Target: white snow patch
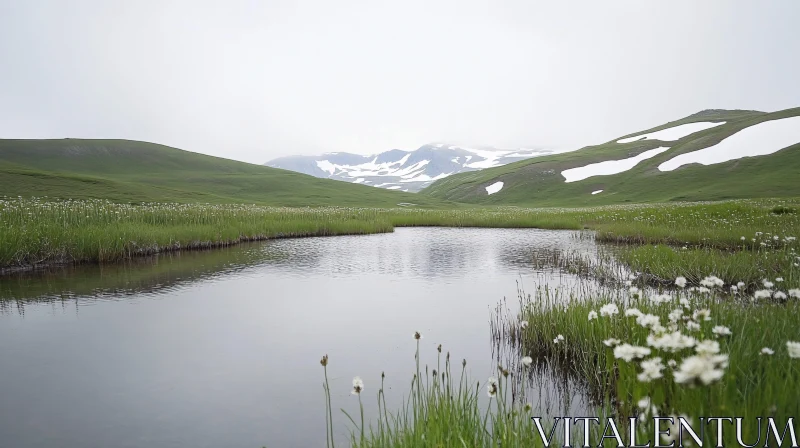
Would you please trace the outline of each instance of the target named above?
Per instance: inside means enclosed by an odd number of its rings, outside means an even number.
[[[563,171],[561,173],[565,178],[567,183],[578,181],[594,176],[618,174],[631,169],[640,162],[655,156],[669,149],[668,147],[661,147],[646,151],[634,157],[620,160],[611,160],[592,164]]]
[[[366,180],[363,178],[357,178],[353,183],[357,184],[362,183]]]
[[[410,174],[429,164],[431,162],[428,160],[423,160],[408,167],[398,170],[391,175],[394,176],[399,176],[401,177],[405,175]]]
[[[499,159],[507,155],[512,153],[512,151],[502,151],[484,150],[462,147],[460,148],[484,158],[484,160],[464,164],[463,166],[469,168],[478,168],[476,169],[488,168],[500,165]],[[467,163],[473,157],[471,156],[467,156]]]
[[[316,160],[316,165],[322,170],[332,175],[336,169],[336,165],[333,164],[327,160],[318,160],[317,162]]]
[[[520,152],[516,152],[509,154],[505,155],[505,157],[516,157],[514,158],[531,157],[541,155],[549,154],[551,152],[547,151],[542,150],[544,151],[532,151],[528,153]]]
[[[594,195],[598,194],[604,191],[605,190],[600,189],[602,190],[597,190],[592,192],[591,194]]]
[[[394,186],[387,187],[388,190],[397,190],[403,187],[399,186],[396,185]]]
[[[488,195],[490,195],[499,192],[503,187],[505,182],[499,181],[488,186],[484,188],[486,189]]]
[[[440,144],[442,143],[434,145],[435,147],[440,148],[444,146],[444,144]]]
[[[692,152],[679,155],[659,165],[658,170],[663,171],[671,171],[685,164],[698,163],[704,165],[721,163],[745,157],[751,157],[772,154],[800,142],[800,117],[791,117],[767,121],[748,127],[728,137],[715,145]]]
[[[412,153],[408,153],[399,160],[400,161],[395,162],[396,164],[403,165],[406,163],[411,154]]]
[[[432,178],[425,174],[407,179],[400,180],[401,183],[414,182],[422,182],[439,180],[452,174],[453,173],[442,173]]]
[[[726,122],[719,122],[715,123],[711,122],[696,122],[676,126],[646,134],[642,134],[617,140],[617,143],[627,143],[642,140],[646,140],[675,141],[692,134],[700,131],[724,124]]]

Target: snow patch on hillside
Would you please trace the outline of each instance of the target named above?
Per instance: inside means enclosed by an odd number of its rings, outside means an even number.
[[[590,193],[593,195],[595,195],[600,193],[604,191],[605,190],[600,189],[602,190],[597,190]]]
[[[657,131],[651,133],[643,134],[617,140],[617,143],[626,143],[643,140],[675,141],[692,134],[724,124],[726,122],[697,122],[695,123],[689,123]]]
[[[800,142],[800,117],[792,117],[767,121],[745,128],[721,141],[716,145],[676,156],[658,166],[659,171],[671,171],[684,165],[695,163],[706,165],[717,164],[745,157],[751,157],[772,154]]]
[[[337,166],[333,164],[326,160],[318,160],[320,161],[316,161],[316,165],[322,170],[332,175],[335,171],[336,167]]]
[[[485,187],[488,195],[491,195],[498,192],[503,188],[505,182],[499,181]]]
[[[660,147],[658,148],[646,151],[634,157],[620,160],[611,160],[592,164],[562,171],[561,173],[565,178],[567,183],[583,180],[590,177],[597,176],[618,174],[629,170],[642,161],[653,157],[669,149],[668,147]]]

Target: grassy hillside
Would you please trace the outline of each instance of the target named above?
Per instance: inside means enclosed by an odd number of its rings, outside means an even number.
[[[288,171],[199,154],[161,145],[137,141],[111,140],[62,139],[58,140],[0,140],[0,196],[41,197],[83,199],[107,199],[117,202],[165,202],[254,203],[264,205],[299,206],[339,205],[346,206],[394,206],[399,203],[409,202],[424,206],[442,205],[442,201],[434,198],[323,179]]]
[[[784,197],[800,195],[800,178],[796,175],[800,170],[800,145],[795,145],[771,155],[745,158],[708,166],[693,164],[666,173],[656,169],[659,164],[678,155],[714,145],[735,132],[763,121],[800,115],[800,107],[773,113],[714,110],[702,112],[646,131],[651,132],[687,123],[707,121],[725,121],[726,124],[692,134],[677,141],[665,143],[657,140],[647,140],[622,144],[613,141],[572,152],[530,159],[500,167],[456,175],[438,181],[422,191],[423,195],[443,199],[481,204],[507,204],[537,206],[569,206],[600,205],[631,202],[649,202],[715,200],[738,198]],[[631,170],[614,175],[590,177],[581,181],[566,183],[561,171],[602,161],[624,159],[661,146],[671,146],[668,151],[641,162]],[[484,187],[499,181],[505,182],[500,193],[488,195]],[[592,195],[594,190],[604,190],[602,194]]]

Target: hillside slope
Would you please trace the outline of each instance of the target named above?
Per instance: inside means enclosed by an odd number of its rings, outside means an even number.
[[[440,143],[432,143],[421,147],[413,151],[406,151],[395,149],[368,156],[342,152],[325,154],[318,156],[292,156],[275,159],[265,164],[271,167],[286,169],[311,175],[318,177],[368,185],[393,190],[416,192],[428,186],[436,180],[458,173],[472,171],[506,164],[551,153],[550,149],[538,149],[497,150],[493,148],[477,148],[463,147]]]
[[[405,202],[426,206],[440,205],[443,201],[408,193],[394,192],[318,178],[293,172],[194,153],[166,146],[138,141],[112,140],[61,139],[57,140],[0,140],[0,196],[47,197],[82,199],[109,199],[116,202],[172,202],[251,203],[268,205],[303,206],[337,205],[348,206],[393,206]]]
[[[476,172],[459,174],[440,180],[423,190],[420,194],[441,199],[481,204],[498,204],[540,206],[574,206],[597,205],[631,202],[662,202],[678,200],[715,200],[741,198],[800,196],[800,114],[800,107],[772,113],[746,111],[708,110],[648,130],[627,135],[609,142],[572,152],[540,157]],[[716,164],[713,159],[726,159],[733,159]],[[782,135],[769,135],[769,128]],[[688,160],[710,164],[684,163]]]

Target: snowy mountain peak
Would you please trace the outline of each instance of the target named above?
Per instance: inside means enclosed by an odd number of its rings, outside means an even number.
[[[549,154],[553,151],[542,149],[499,150],[492,148],[469,148],[437,142],[422,146],[413,152],[395,149],[368,156],[340,152],[328,153],[318,156],[292,156],[275,159],[264,165],[299,172],[323,178],[329,178],[353,183],[357,183],[389,189],[416,192],[426,187],[436,180],[461,172],[477,170],[506,164],[524,159]]]

